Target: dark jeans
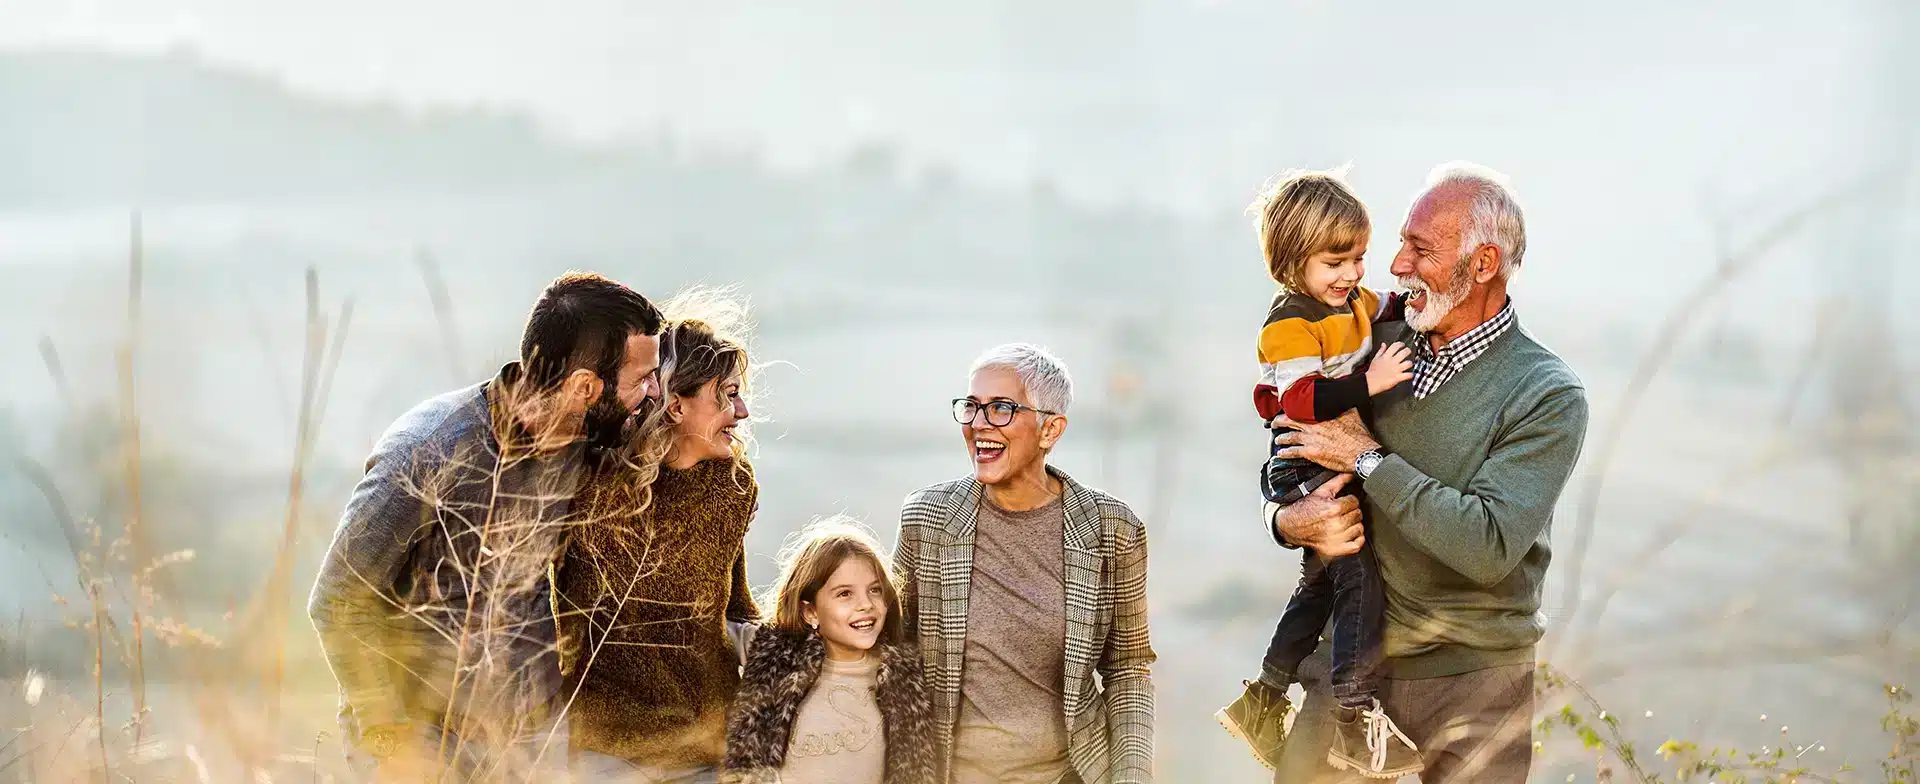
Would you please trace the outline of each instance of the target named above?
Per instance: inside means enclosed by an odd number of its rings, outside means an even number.
[[[1260,482],[1263,495],[1268,501],[1283,505],[1289,505],[1303,498],[1321,485],[1339,474],[1309,460],[1273,456],[1263,465]],[[1270,431],[1271,437],[1294,431],[1290,428],[1275,428]],[[1272,444],[1271,449],[1275,452],[1284,447]]]
[[[1384,591],[1373,557],[1370,543],[1355,554],[1325,561],[1312,551],[1303,549],[1302,578],[1277,626],[1262,665],[1261,681],[1282,689],[1299,679],[1299,664],[1318,647],[1322,634],[1331,619],[1330,647],[1332,696],[1343,707],[1360,708],[1369,706],[1376,693],[1375,676],[1381,661],[1384,620]]]

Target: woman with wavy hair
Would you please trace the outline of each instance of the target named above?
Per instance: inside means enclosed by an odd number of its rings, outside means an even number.
[[[745,456],[749,367],[744,306],[715,291],[695,289],[662,307],[669,321],[660,338],[661,402],[643,412],[641,422],[617,455],[587,480],[576,502],[581,514],[567,551],[554,573],[561,665],[574,771],[588,781],[714,782],[725,747],[727,709],[739,684],[739,659],[726,625],[760,619],[746,580],[745,534],[757,507],[757,485]]]

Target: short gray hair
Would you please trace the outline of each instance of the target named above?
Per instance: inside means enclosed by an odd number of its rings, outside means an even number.
[[[986,369],[1003,369],[1014,373],[1024,387],[1034,407],[1062,415],[1066,414],[1073,398],[1073,383],[1066,366],[1061,360],[1042,347],[1026,343],[1008,343],[989,349],[974,362],[969,372],[969,378]]]
[[[1491,244],[1500,249],[1502,264],[1499,275],[1508,279],[1521,264],[1526,247],[1526,234],[1522,209],[1509,184],[1509,178],[1496,170],[1466,161],[1455,161],[1436,166],[1428,176],[1426,193],[1447,185],[1459,185],[1469,189],[1471,200],[1466,224],[1462,228],[1461,257],[1484,245]]]

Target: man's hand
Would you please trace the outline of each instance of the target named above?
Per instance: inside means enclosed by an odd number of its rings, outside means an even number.
[[[1365,374],[1367,382],[1369,396],[1378,395],[1412,378],[1412,368],[1411,351],[1402,343],[1389,343],[1380,347]]]
[[[1336,497],[1337,493],[1353,478],[1351,474],[1343,474],[1328,481],[1300,500],[1286,507],[1268,503],[1269,520],[1277,534],[1283,541],[1312,549],[1325,559],[1358,553],[1365,540],[1358,498],[1352,496]]]
[[[1274,421],[1275,428],[1293,428],[1293,432],[1283,432],[1276,436],[1274,444],[1288,447],[1276,452],[1276,456],[1284,458],[1304,458],[1334,471],[1349,472],[1354,470],[1356,460],[1361,453],[1381,446],[1367,430],[1356,411],[1350,410],[1341,416],[1327,422],[1311,424],[1297,423],[1283,416]]]

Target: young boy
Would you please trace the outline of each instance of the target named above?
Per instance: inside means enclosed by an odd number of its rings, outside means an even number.
[[[1259,212],[1259,232],[1270,274],[1279,286],[1257,344],[1262,376],[1254,391],[1255,408],[1270,427],[1281,416],[1302,423],[1327,421],[1355,408],[1368,417],[1371,398],[1411,378],[1410,354],[1404,345],[1386,345],[1374,359],[1373,324],[1384,317],[1404,318],[1400,300],[1387,299],[1360,285],[1371,227],[1364,206],[1335,172],[1289,172],[1265,190],[1253,207]],[[1368,546],[1357,554],[1326,561],[1305,550],[1300,582],[1274,633],[1258,680],[1247,683],[1242,697],[1216,714],[1220,722],[1270,768],[1277,767],[1286,739],[1285,723],[1290,706],[1286,693],[1302,660],[1315,649],[1331,616],[1331,677],[1338,729],[1327,762],[1372,778],[1395,778],[1421,770],[1418,753],[1383,712],[1376,697],[1374,673],[1379,663],[1385,597]],[[1309,461],[1274,457],[1262,465],[1261,480],[1268,522],[1278,507],[1298,500],[1338,474]]]

